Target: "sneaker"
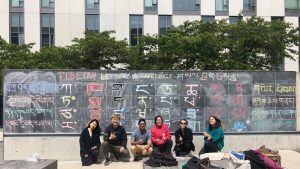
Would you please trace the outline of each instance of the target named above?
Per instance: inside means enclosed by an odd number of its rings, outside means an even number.
[[[135,156],[133,161],[135,161],[136,162],[141,160],[142,159],[138,156]]]
[[[194,157],[194,156],[191,151],[185,156],[190,157]]]
[[[108,166],[111,162],[110,158],[106,158],[104,165],[104,166]]]
[[[116,162],[120,161],[119,160],[119,155],[116,153],[114,153],[114,157]]]

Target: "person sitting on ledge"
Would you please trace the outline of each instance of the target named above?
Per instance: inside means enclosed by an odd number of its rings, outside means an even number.
[[[210,116],[208,121],[209,125],[205,132],[203,132],[204,138],[204,147],[200,150],[199,155],[206,153],[215,152],[221,151],[224,146],[224,135],[221,123],[221,120],[214,116]]]
[[[162,118],[163,117],[159,115],[155,117],[155,123],[151,130],[151,139],[153,146],[153,154],[155,151],[155,153],[159,152],[162,153],[171,154],[171,150],[173,143],[171,139],[170,132],[170,130],[166,124],[165,125]]]
[[[175,132],[175,140],[176,144],[174,148],[174,149],[176,156],[183,156],[190,155],[191,157],[191,151],[195,151],[195,146],[193,142],[193,134],[191,129],[187,127],[188,123],[189,122],[185,119],[181,119],[180,122],[180,127]]]
[[[146,120],[144,119],[139,119],[138,123],[139,127],[132,132],[131,141],[131,145],[130,149],[134,157],[134,161],[139,161],[141,156],[139,155],[145,156],[150,155],[152,152],[153,151],[152,146],[150,132],[146,130]]]
[[[110,125],[105,128],[104,135],[103,149],[103,153],[105,157],[105,161],[104,165],[106,166],[110,164],[111,162],[110,158],[109,153],[114,155],[116,161],[119,161],[119,156],[122,152],[122,154],[127,154],[129,153],[127,147],[126,149],[127,143],[127,137],[125,129],[121,126],[119,125],[120,119],[119,115],[115,114],[114,113],[111,117],[111,125]]]
[[[82,166],[88,166],[92,164],[97,162],[97,157],[99,154],[99,149],[101,144],[100,140],[100,136],[101,130],[99,126],[99,122],[97,119],[93,119],[88,123],[87,127],[82,130],[79,141],[80,145],[80,154],[81,158]]]

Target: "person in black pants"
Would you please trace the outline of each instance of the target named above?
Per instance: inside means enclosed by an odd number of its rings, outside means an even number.
[[[129,152],[127,148],[127,136],[124,127],[120,126],[120,116],[117,114],[113,114],[111,117],[111,125],[110,125],[105,128],[104,135],[103,149],[103,153],[105,157],[105,161],[104,165],[106,166],[110,164],[112,162],[109,155],[114,155],[116,161],[119,161],[119,156],[121,153],[124,154],[128,154]]]
[[[153,153],[158,153],[156,152],[171,154],[171,151],[173,143],[171,139],[170,130],[166,124],[164,122],[162,116],[159,115],[155,117],[155,125],[152,127],[151,132],[151,141],[153,145]]]
[[[82,166],[88,166],[92,164],[97,162],[97,157],[99,154],[99,149],[101,144],[100,140],[100,136],[101,130],[99,126],[99,121],[96,119],[94,119],[89,122],[87,127],[82,130],[79,141],[80,143],[80,154],[81,158]]]
[[[185,119],[181,119],[180,122],[180,128],[175,131],[175,140],[176,144],[174,148],[174,149],[176,156],[185,156],[191,153],[191,151],[195,151],[195,146],[193,142],[193,134],[191,129],[187,127],[188,123],[189,122]]]

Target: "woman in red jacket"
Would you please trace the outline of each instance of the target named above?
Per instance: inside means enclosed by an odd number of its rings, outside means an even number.
[[[152,127],[151,132],[151,139],[153,146],[153,152],[157,152],[166,153],[170,154],[173,143],[171,139],[170,132],[170,130],[166,124],[164,124],[162,116],[159,115],[155,117],[155,125]]]

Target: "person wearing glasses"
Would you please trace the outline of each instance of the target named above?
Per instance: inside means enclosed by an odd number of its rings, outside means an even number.
[[[193,134],[191,129],[187,127],[188,125],[188,121],[185,119],[181,119],[180,122],[180,127],[175,132],[175,140],[176,144],[174,148],[174,149],[176,156],[183,156],[190,155],[191,157],[191,151],[195,151],[195,146],[193,142]]]
[[[205,132],[203,132],[204,138],[204,147],[200,150],[199,155],[206,153],[215,152],[221,151],[224,146],[224,135],[221,123],[221,120],[214,116],[210,116],[208,120],[209,125]]]
[[[146,120],[144,119],[139,119],[138,124],[139,128],[135,129],[132,133],[131,140],[131,145],[130,149],[134,157],[134,161],[138,161],[142,159],[139,157],[146,156],[147,156],[151,154],[153,150],[152,147],[150,132],[146,130]]]
[[[111,125],[110,125],[105,128],[104,135],[103,140],[104,138],[103,147],[103,153],[105,157],[105,161],[104,165],[106,166],[110,164],[111,162],[109,154],[110,155],[114,155],[116,161],[119,161],[119,155],[122,154],[128,154],[128,149],[126,148],[127,144],[127,136],[124,127],[120,126],[120,116],[117,114],[113,114],[111,117]]]
[[[158,152],[169,154],[171,154],[171,150],[173,143],[171,139],[170,130],[166,124],[164,122],[162,116],[159,115],[155,117],[155,123],[151,130],[151,139],[153,146],[153,152],[157,153]]]

